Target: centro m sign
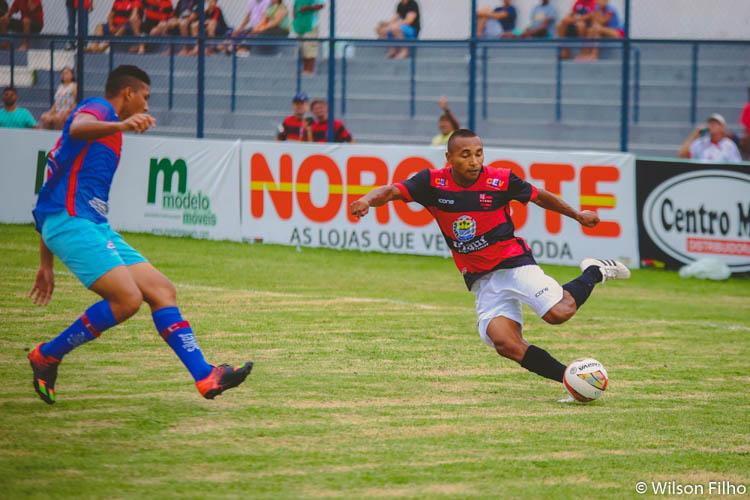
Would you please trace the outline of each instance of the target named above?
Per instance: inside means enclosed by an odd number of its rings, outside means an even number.
[[[710,255],[720,258],[735,272],[750,271],[750,174],[725,170],[699,170],[669,178],[653,190],[646,199],[642,216],[646,232],[658,247],[670,256],[681,262],[686,263]]]
[[[300,211],[310,222],[323,223],[332,221],[344,210],[350,223],[357,223],[356,219],[348,213],[348,206],[354,201],[376,187],[405,180],[414,173],[427,168],[436,168],[435,164],[423,157],[408,157],[398,163],[392,173],[384,160],[373,156],[348,156],[344,170],[330,156],[318,154],[305,156],[295,171],[291,154],[282,154],[279,159],[278,175],[274,174],[263,153],[254,153],[250,160],[250,212],[257,220],[264,216],[268,197],[279,219],[288,220],[293,217],[295,196]],[[532,163],[526,170],[516,162],[506,160],[492,161],[491,166],[511,169],[519,178],[541,181],[547,191],[560,195],[564,184],[578,181],[580,208],[589,210],[612,209],[618,204],[614,194],[599,192],[599,182],[613,183],[619,181],[620,173],[616,166],[592,165],[577,168],[565,163]],[[400,201],[374,209],[376,221],[382,225],[389,223],[391,204],[399,220],[410,227],[423,227],[431,223],[432,218],[427,209],[412,207]],[[603,219],[595,228],[580,227],[584,235],[607,238],[618,238],[621,233],[620,222]],[[562,229],[562,216],[555,212],[545,211],[545,228],[548,234],[559,234]],[[517,229],[521,229],[527,221],[527,207],[514,202],[512,218]],[[313,181],[313,177],[323,175],[327,180],[327,187]],[[318,195],[318,204],[313,202],[313,194]],[[325,198],[321,204],[321,195]]]

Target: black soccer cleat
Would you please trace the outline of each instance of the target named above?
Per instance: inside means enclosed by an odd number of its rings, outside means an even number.
[[[196,382],[197,390],[207,399],[212,399],[226,390],[237,386],[241,384],[251,372],[253,366],[253,362],[249,361],[242,365],[233,367],[226,364],[214,367],[208,376],[201,380]]]
[[[29,360],[33,371],[33,384],[37,393],[43,401],[50,405],[55,403],[55,396],[54,387],[57,375],[58,367],[61,361],[51,356],[45,356],[40,352],[41,342],[28,355]]]

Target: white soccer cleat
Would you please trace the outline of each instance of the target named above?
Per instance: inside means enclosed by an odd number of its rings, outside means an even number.
[[[593,265],[599,267],[602,277],[601,284],[608,280],[621,279],[629,279],[631,275],[630,271],[622,262],[612,259],[604,259],[586,258],[581,262],[580,267],[582,271]]]
[[[571,396],[569,395],[565,397],[565,398],[557,400],[558,403],[563,403],[567,404],[570,403],[574,403],[577,401]]]

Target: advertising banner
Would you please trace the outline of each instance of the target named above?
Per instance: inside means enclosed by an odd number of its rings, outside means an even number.
[[[124,135],[121,159],[110,194],[110,209],[108,217],[113,228],[120,230],[212,239],[240,240],[239,141],[202,140]]]
[[[53,148],[60,135],[60,132],[35,130],[13,129],[1,129],[0,138],[0,222],[7,223],[33,223],[32,211],[36,202],[36,194],[45,180],[46,157],[48,151]]]
[[[750,165],[701,164],[684,161],[642,160],[637,160],[637,191],[638,209],[641,219],[639,226],[640,258],[649,261],[653,261],[671,268],[676,268],[702,258],[713,257],[725,262],[732,272],[750,272]]]
[[[358,221],[349,214],[348,208],[351,203],[375,187],[403,180],[424,168],[442,168],[446,164],[444,148],[423,146],[345,145],[308,145],[297,143],[268,143],[243,141],[241,156],[242,214],[242,235],[244,239],[289,245],[445,256],[451,255],[446,242],[429,213],[416,203],[396,202],[371,210],[369,215]],[[485,152],[485,164],[510,169],[518,176],[561,197],[575,207],[597,211],[602,221],[596,228],[583,228],[575,221],[559,214],[543,210],[535,205],[512,204],[516,234],[526,239],[539,262],[576,266],[585,256],[619,258],[631,266],[637,266],[639,258],[636,238],[635,175],[634,156],[626,154],[577,152],[549,152],[487,148]]]

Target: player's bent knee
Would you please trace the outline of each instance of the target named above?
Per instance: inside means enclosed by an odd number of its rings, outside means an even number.
[[[143,296],[136,286],[120,293],[115,297],[109,300],[115,319],[120,323],[137,313],[143,301]]]

